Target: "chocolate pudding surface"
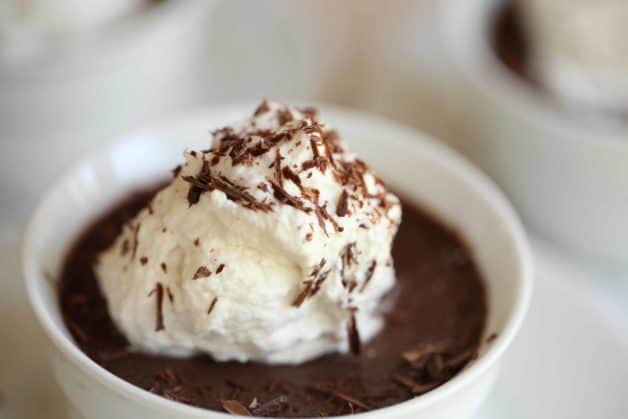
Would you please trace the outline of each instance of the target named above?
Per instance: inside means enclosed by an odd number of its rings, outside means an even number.
[[[540,83],[534,78],[529,69],[530,49],[518,11],[515,5],[508,2],[498,10],[494,19],[492,37],[492,46],[498,59],[511,71],[523,80],[538,88],[541,88]]]
[[[385,314],[386,326],[371,342],[362,344],[360,355],[332,354],[295,366],[213,361],[209,356],[176,358],[132,352],[125,338],[112,322],[92,268],[98,253],[111,245],[125,223],[150,201],[157,189],[134,193],[88,226],[71,247],[61,273],[59,294],[63,318],[77,344],[93,361],[125,381],[166,398],[207,409],[259,416],[303,417],[328,416],[361,412],[391,405],[411,399],[448,381],[476,356],[481,343],[487,316],[487,305],[485,287],[468,249],[458,236],[427,214],[413,207],[403,205],[403,219],[393,247],[393,254],[398,281],[396,287],[386,299],[391,303]]]

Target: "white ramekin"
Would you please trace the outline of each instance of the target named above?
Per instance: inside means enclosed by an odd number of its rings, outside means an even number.
[[[30,208],[36,197],[49,184],[48,179],[103,140],[166,115],[196,106],[206,101],[211,60],[207,51],[210,42],[208,29],[217,0],[168,0],[158,2],[130,16],[123,17],[101,27],[50,41],[41,53],[31,59],[14,63],[0,62],[0,131],[4,139],[0,143],[2,162],[0,166],[0,187],[4,186],[2,207],[13,213],[12,219],[20,219],[20,205],[25,204]],[[38,168],[38,176],[25,182],[19,174],[27,167]]]
[[[604,123],[598,119],[568,111],[549,96],[525,83],[500,63],[489,44],[495,14],[507,0],[448,1],[443,17],[444,49],[451,60],[451,65],[460,88],[456,96],[467,123],[452,144],[488,173],[504,190],[521,214],[524,221],[531,229],[581,254],[599,257],[607,261],[628,262],[628,125]]]
[[[498,190],[487,178],[452,151],[414,131],[379,118],[334,107],[321,106],[322,115],[333,126],[339,128],[351,147],[373,165],[392,186],[407,199],[438,215],[441,220],[461,233],[470,246],[487,284],[489,304],[487,335],[497,333],[498,338],[482,347],[480,356],[459,374],[440,387],[415,399],[373,412],[361,414],[361,417],[445,419],[469,417],[481,403],[494,382],[502,356],[522,323],[530,299],[532,283],[532,262],[526,236],[514,211]],[[205,148],[209,142],[209,130],[249,114],[254,104],[209,109],[123,137],[101,151],[83,159],[47,192],[29,224],[24,243],[23,266],[28,292],[36,314],[53,343],[51,350],[52,365],[58,381],[71,403],[75,416],[93,419],[126,418],[218,418],[225,414],[192,407],[167,400],[127,383],[95,364],[75,345],[62,320],[54,281],[68,247],[80,231],[96,216],[116,200],[135,188],[152,184],[169,175],[169,170],[180,161],[183,148]]]

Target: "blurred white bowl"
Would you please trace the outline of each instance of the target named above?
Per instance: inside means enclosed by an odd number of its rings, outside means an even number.
[[[0,61],[0,186],[5,195],[1,206],[4,217],[30,206],[29,198],[39,193],[53,174],[91,148],[99,141],[152,119],[196,105],[202,100],[200,82],[208,78],[207,23],[215,0],[166,0],[150,4],[143,9],[103,26],[45,42],[37,54],[19,62]],[[25,181],[23,171],[33,174]]]
[[[487,172],[502,187],[518,209],[527,225],[540,234],[570,248],[580,254],[599,257],[607,261],[628,262],[628,124],[604,124],[585,115],[581,117],[562,108],[551,98],[526,84],[504,66],[495,55],[490,44],[495,15],[506,0],[449,1],[443,16],[445,48],[451,59],[456,79],[462,84],[457,95],[468,123],[452,143]]]
[[[379,118],[332,107],[321,107],[322,114],[331,126],[337,127],[352,147],[376,168],[379,174],[407,199],[438,215],[440,219],[462,235],[472,250],[474,258],[487,284],[489,315],[485,335],[495,332],[499,335],[493,342],[482,345],[479,357],[451,380],[426,394],[409,401],[357,416],[372,418],[462,419],[470,417],[483,401],[495,380],[502,357],[520,327],[529,303],[532,283],[532,261],[526,237],[513,209],[490,181],[456,154],[416,132]],[[84,226],[112,202],[138,187],[150,185],[169,174],[169,169],[180,161],[181,151],[186,147],[205,148],[209,140],[208,130],[249,114],[254,107],[253,103],[246,106],[227,106],[205,111],[121,138],[119,142],[81,161],[46,194],[30,223],[24,243],[23,265],[28,292],[38,318],[52,342],[52,363],[56,377],[75,409],[76,415],[93,419],[126,418],[223,418],[225,414],[192,407],[165,399],[136,387],[113,375],[96,364],[75,345],[63,322],[55,286],[44,273],[58,274],[67,249]]]

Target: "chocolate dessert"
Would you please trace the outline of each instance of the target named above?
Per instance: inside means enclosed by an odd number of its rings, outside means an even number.
[[[606,22],[599,16],[595,16],[589,24],[590,29],[578,28],[576,22],[569,25],[570,30],[583,39],[588,39],[590,45],[579,49],[577,41],[568,42],[554,39],[550,47],[547,32],[551,14],[554,10],[537,10],[535,15],[524,9],[527,3],[510,0],[497,8],[492,21],[491,46],[497,58],[505,67],[534,91],[542,94],[564,110],[585,111],[589,117],[599,117],[616,122],[625,123],[628,119],[625,88],[618,75],[626,72],[618,68],[612,57],[622,56],[622,52],[616,50],[618,45],[608,45],[598,48],[609,63],[600,63],[593,46],[598,39],[589,39],[587,35],[591,28],[603,26]],[[614,44],[610,39],[600,38],[599,43]],[[534,31],[535,25],[543,27],[544,32],[539,35],[539,27]],[[536,22],[544,12],[549,15],[543,17],[543,22]],[[558,33],[565,32],[565,28],[555,28]],[[579,15],[586,16],[585,11],[579,11]],[[595,10],[595,3],[587,5]],[[606,64],[607,70],[602,70]]]
[[[426,213],[412,206],[404,205],[404,218],[394,244],[393,250],[398,282],[386,299],[391,305],[385,309],[386,325],[378,335],[360,348],[359,354],[330,354],[300,365],[288,366],[259,363],[217,362],[206,356],[178,358],[129,351],[128,342],[112,322],[92,268],[97,255],[113,243],[125,223],[150,202],[155,190],[135,193],[97,220],[76,240],[67,257],[60,280],[60,302],[65,323],[79,346],[92,360],[119,377],[139,387],[172,400],[204,408],[245,415],[294,417],[313,416],[330,416],[367,411],[406,401],[431,390],[449,380],[477,355],[486,323],[487,305],[484,285],[469,250],[457,235]],[[165,300],[171,297],[167,289],[158,290],[150,298]]]
[[[525,37],[523,25],[518,12],[516,6],[507,1],[506,4],[498,10],[494,20],[494,29],[492,35],[492,45],[499,60],[511,71],[516,75],[533,86],[540,88],[540,83],[534,77],[530,70],[529,61],[530,47]]]
[[[60,298],[65,322],[79,345],[95,362],[127,381],[171,400],[235,414],[265,416],[327,416],[366,411],[398,403],[426,392],[449,380],[477,355],[486,320],[486,298],[483,284],[467,248],[457,236],[420,211],[408,206],[400,232],[402,204],[369,165],[348,149],[337,131],[330,129],[312,108],[299,109],[264,100],[249,117],[214,131],[208,149],[184,151],[185,164],[176,170],[172,181],[154,190],[134,195],[90,226],[71,249],[62,273]]]

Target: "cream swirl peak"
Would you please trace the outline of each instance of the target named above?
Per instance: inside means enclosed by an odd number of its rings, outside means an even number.
[[[212,148],[185,152],[186,164],[176,172],[175,178],[125,228],[112,247],[101,254],[95,268],[113,320],[135,348],[145,351],[175,355],[209,354],[217,360],[259,361],[273,363],[299,363],[332,351],[360,351],[360,341],[372,338],[383,325],[378,309],[382,296],[393,287],[395,280],[390,248],[401,218],[400,204],[366,163],[347,150],[337,133],[326,128],[312,109],[298,110],[265,100],[250,118],[215,131]]]

